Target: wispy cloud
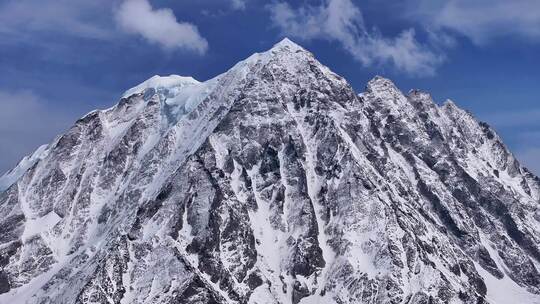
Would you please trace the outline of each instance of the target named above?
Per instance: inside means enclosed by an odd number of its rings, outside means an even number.
[[[444,30],[460,34],[469,38],[476,44],[484,44],[495,38],[516,36],[536,41],[540,40],[540,3],[536,0],[479,0],[473,1],[465,0],[434,1],[430,0],[408,0],[403,7],[403,11],[410,16],[412,20],[419,21],[434,30]]]
[[[0,90],[0,102],[1,106],[0,117],[0,156],[0,175],[12,167],[25,155],[29,154],[40,145],[50,142],[56,135],[67,129],[74,120],[80,113],[74,113],[51,106],[44,100],[30,91],[10,91]],[[71,109],[70,111],[76,112],[76,110]]]
[[[196,26],[186,22],[178,22],[172,10],[167,8],[154,9],[147,0],[126,0],[121,4],[116,13],[116,18],[121,28],[128,32],[140,35],[150,42],[158,44],[166,49],[185,49],[197,52],[201,54],[205,53],[208,48],[208,43],[206,39],[201,36]]]
[[[0,28],[0,33],[15,35],[27,35],[35,33],[51,32],[60,32],[66,35],[95,39],[107,39],[111,37],[111,32],[104,23],[96,21],[106,18],[111,6],[111,2],[102,0],[88,1],[82,1],[60,0],[53,1],[41,0],[8,0],[0,4],[0,20],[2,20],[2,25]]]
[[[231,2],[232,8],[236,10],[246,10],[247,0],[230,0]]]
[[[200,34],[197,27],[190,23],[178,21],[170,8],[153,9],[149,0],[80,0],[76,1],[68,0],[8,0],[0,4],[0,19],[2,23],[0,29],[1,43],[6,44],[10,43],[15,44],[25,43],[40,46],[45,45],[49,47],[55,43],[46,37],[64,36],[87,39],[98,39],[112,44],[132,33],[139,35],[151,43],[155,43],[166,49],[183,49],[192,51],[202,54],[208,49],[208,42]],[[233,0],[237,5],[241,5],[243,1]]]
[[[414,29],[406,29],[395,37],[386,37],[375,30],[368,30],[364,23],[361,10],[349,0],[327,0],[321,5],[316,6],[308,5],[302,5],[296,8],[285,2],[276,2],[267,6],[271,14],[271,19],[274,25],[280,29],[283,34],[306,40],[317,39],[325,39],[337,42],[358,61],[367,66],[378,64],[393,64],[397,69],[413,75],[425,76],[435,74],[436,69],[443,61],[444,57],[432,48],[417,41]]]

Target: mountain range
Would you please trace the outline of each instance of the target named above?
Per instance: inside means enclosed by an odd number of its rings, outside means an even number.
[[[357,94],[348,82],[317,61],[310,52],[286,38],[264,53],[256,53],[215,78],[202,82],[183,76],[154,77],[125,92],[119,102],[109,109],[92,111],[80,119],[66,132],[24,159],[0,179],[0,303],[122,303],[170,304],[175,303],[248,303],[252,304],[369,303],[540,303],[540,179],[522,166],[492,128],[449,100],[439,106],[426,91],[413,90],[404,95],[390,80],[378,76],[369,81],[364,92]]]

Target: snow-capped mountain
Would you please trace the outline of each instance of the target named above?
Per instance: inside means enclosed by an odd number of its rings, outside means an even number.
[[[37,151],[0,180],[5,190],[0,193],[0,303],[259,303],[540,303],[540,180],[520,165],[495,132],[450,101],[439,107],[426,92],[412,91],[404,95],[388,80],[378,76],[369,82],[365,92],[357,95],[348,83],[316,60],[312,54],[287,39],[266,52],[255,54],[213,79],[201,83],[190,77],[154,77],[125,93],[119,103],[110,109],[91,112],[76,122],[68,132]]]

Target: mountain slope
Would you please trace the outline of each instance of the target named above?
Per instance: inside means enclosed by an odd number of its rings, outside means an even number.
[[[90,112],[48,147],[28,169],[0,195],[0,302],[30,303],[505,303],[505,296],[521,303],[540,303],[540,180],[520,165],[491,128],[450,102],[438,107],[425,92],[413,91],[404,96],[389,80],[378,77],[369,82],[366,91],[358,96],[346,81],[319,63],[312,54],[286,39],[266,52],[251,56],[220,76],[205,82],[179,76],[155,77],[127,92],[118,104],[107,110]]]

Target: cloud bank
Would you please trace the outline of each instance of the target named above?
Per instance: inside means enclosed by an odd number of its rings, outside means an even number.
[[[167,8],[157,9],[152,8],[151,4],[146,0],[126,0],[120,6],[116,13],[116,19],[121,28],[129,33],[138,34],[150,42],[155,43],[166,49],[185,49],[204,54],[208,48],[208,42],[199,33],[197,27],[192,24],[185,22],[178,22],[172,10]]]
[[[279,28],[283,34],[305,40],[322,39],[336,41],[357,60],[366,66],[391,63],[399,70],[412,75],[426,76],[435,74],[436,69],[442,62],[444,58],[427,45],[423,45],[416,40],[414,28],[402,31],[397,37],[385,37],[375,30],[369,31],[364,23],[361,10],[349,0],[327,0],[319,6],[305,5],[295,8],[285,2],[276,2],[267,6],[270,12],[273,25]]]

